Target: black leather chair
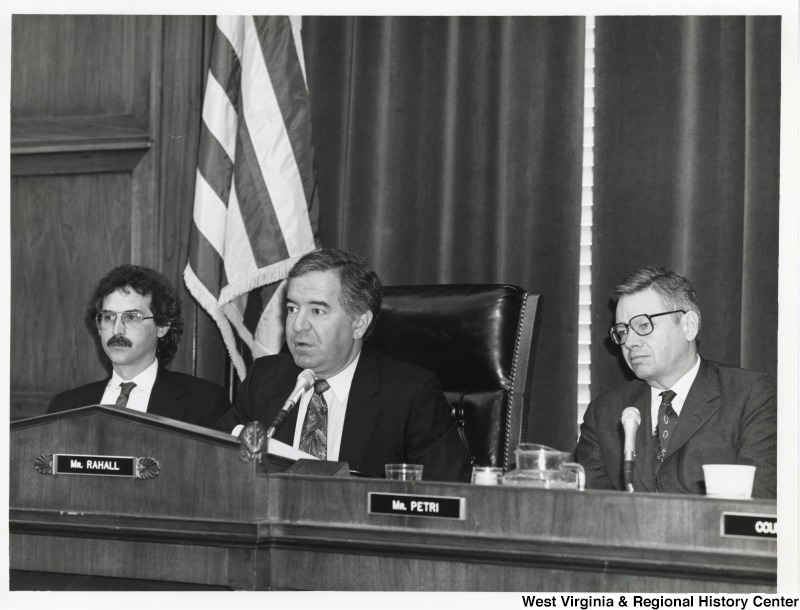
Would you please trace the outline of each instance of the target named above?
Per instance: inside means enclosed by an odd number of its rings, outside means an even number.
[[[507,470],[514,461],[514,449],[527,439],[528,406],[536,342],[541,315],[541,296],[528,294],[520,287],[505,285],[422,285],[384,287],[383,305],[369,344],[392,356],[413,362],[437,373],[474,465],[499,466]]]

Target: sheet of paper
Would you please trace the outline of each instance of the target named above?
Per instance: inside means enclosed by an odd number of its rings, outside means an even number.
[[[267,444],[267,452],[270,454],[285,458],[296,460],[301,459],[312,459],[317,460],[317,457],[302,451],[273,438],[269,438]]]

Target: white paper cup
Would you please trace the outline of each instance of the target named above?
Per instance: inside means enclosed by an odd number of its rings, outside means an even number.
[[[754,478],[756,467],[749,465],[721,464],[708,464],[703,466],[706,488],[706,495],[710,497],[737,499],[751,499]]]
[[[385,464],[385,471],[386,479],[394,480],[415,481],[422,480],[423,465],[413,464]]]

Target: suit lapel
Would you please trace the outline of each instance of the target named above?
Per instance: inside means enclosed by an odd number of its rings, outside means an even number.
[[[374,399],[374,395],[380,391],[376,359],[370,348],[362,348],[358,364],[353,379],[348,399],[340,449],[339,460],[348,462],[352,465],[361,463],[380,409],[379,405]]]
[[[150,396],[148,403],[147,412],[157,415],[168,417],[174,419],[182,420],[184,416],[186,407],[184,396],[186,395],[186,390],[182,383],[178,380],[165,369],[159,365],[156,377]]]
[[[267,397],[266,412],[268,421],[265,421],[265,425],[269,427],[277,416],[280,410],[290,396],[294,388],[297,381],[297,377],[302,370],[293,366],[288,369],[275,386],[275,392]],[[295,405],[285,421],[278,429],[274,435],[275,439],[291,446],[293,443],[298,417],[299,405]]]
[[[87,394],[87,405],[101,404],[106,389],[111,379],[111,375],[102,381],[91,384],[88,389]]]
[[[703,360],[682,409],[669,444],[665,459],[680,449],[714,414],[718,410],[720,402],[715,400],[721,395],[719,386],[705,360]]]

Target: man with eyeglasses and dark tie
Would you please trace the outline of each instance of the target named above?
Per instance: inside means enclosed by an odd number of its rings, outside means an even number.
[[[701,314],[694,288],[687,278],[662,268],[646,267],[631,274],[615,289],[616,323],[608,330],[612,341],[620,346],[625,360],[637,378],[594,399],[585,412],[575,457],[585,467],[588,488],[670,493],[705,494],[703,464],[742,464],[756,466],[753,497],[776,498],[777,418],[776,385],[770,375],[724,365],[699,357],[697,343],[701,328]],[[635,435],[635,465],[626,486],[623,463],[625,435],[621,421],[623,411],[628,407],[637,407],[642,421]]]
[[[182,373],[170,371],[163,367],[175,354],[183,328],[181,304],[173,287],[163,275],[147,267],[132,265],[123,265],[112,270],[101,279],[93,294],[87,314],[97,329],[101,346],[112,367],[112,377],[57,394],[49,404],[48,414],[93,404],[113,405],[209,427],[231,407],[225,389],[217,384]]]

